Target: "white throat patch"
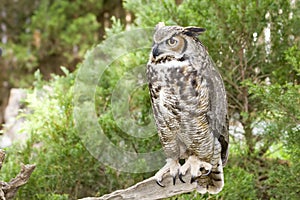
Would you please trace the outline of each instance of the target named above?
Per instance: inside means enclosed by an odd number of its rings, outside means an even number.
[[[160,63],[156,64],[155,68],[156,67],[170,68],[174,68],[181,67],[189,65],[189,61],[185,60],[186,61],[170,60],[172,61],[167,61],[163,63]]]

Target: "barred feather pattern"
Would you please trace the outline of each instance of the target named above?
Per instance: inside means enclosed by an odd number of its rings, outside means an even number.
[[[209,90],[206,79],[202,77],[199,70],[195,68],[188,62],[182,62],[174,60],[177,62],[170,62],[153,65],[148,65],[147,73],[149,82],[149,86],[153,110],[157,127],[162,144],[167,156],[173,158],[184,158],[186,153],[195,155],[207,162],[211,161],[214,144],[213,145],[214,139],[213,135],[210,131],[207,116],[208,111],[209,113]],[[184,151],[180,151],[180,144],[184,145]]]

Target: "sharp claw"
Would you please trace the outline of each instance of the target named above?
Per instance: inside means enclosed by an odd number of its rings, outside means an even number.
[[[180,172],[179,177],[179,179],[182,183],[186,183],[185,182],[182,177],[183,176]]]
[[[164,187],[166,186],[164,185],[160,182],[161,181],[156,180],[156,182],[159,186]]]
[[[211,169],[210,168],[206,174],[202,174],[202,176],[206,176],[210,174],[211,173]]]
[[[175,185],[176,181],[176,176],[172,177],[173,179],[173,185]]]
[[[192,183],[196,181],[197,177],[192,176],[191,179],[190,183],[192,184]]]

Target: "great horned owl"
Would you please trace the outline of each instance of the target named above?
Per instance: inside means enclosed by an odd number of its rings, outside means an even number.
[[[220,75],[216,70],[212,61],[205,48],[197,37],[206,29],[194,27],[166,26],[160,22],[157,26],[153,37],[154,41],[149,61],[147,65],[147,75],[153,111],[156,125],[163,148],[167,157],[165,166],[156,173],[155,178],[158,184],[163,187],[162,181],[164,174],[169,172],[173,179],[174,185],[177,175],[182,182],[184,182],[183,177],[187,172],[191,173],[191,183],[197,182],[197,189],[199,193],[204,193],[208,192],[214,194],[222,190],[224,183],[223,168],[227,162],[229,138],[228,132],[227,101],[224,84]],[[182,166],[178,161],[183,159],[186,160]]]

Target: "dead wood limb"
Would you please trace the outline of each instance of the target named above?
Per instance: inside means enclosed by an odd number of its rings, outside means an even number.
[[[161,199],[169,197],[180,194],[191,192],[195,190],[197,186],[197,183],[190,184],[191,175],[187,175],[182,178],[187,182],[183,183],[177,178],[175,186],[172,182],[172,178],[170,175],[166,175],[163,180],[164,187],[160,187],[156,182],[153,177],[149,178],[134,185],[126,189],[118,190],[100,197],[87,197],[80,200],[148,200]]]
[[[3,162],[4,162],[5,156],[5,151],[1,149],[0,150],[0,170],[1,170]]]
[[[0,181],[0,200],[9,200],[13,199],[17,192],[19,188],[20,187],[28,182],[29,179],[31,175],[35,168],[35,165],[27,165],[21,164],[21,170],[19,174],[14,178],[9,181],[11,182],[5,183],[7,182]],[[0,170],[5,157],[5,153],[4,151],[0,149]]]

